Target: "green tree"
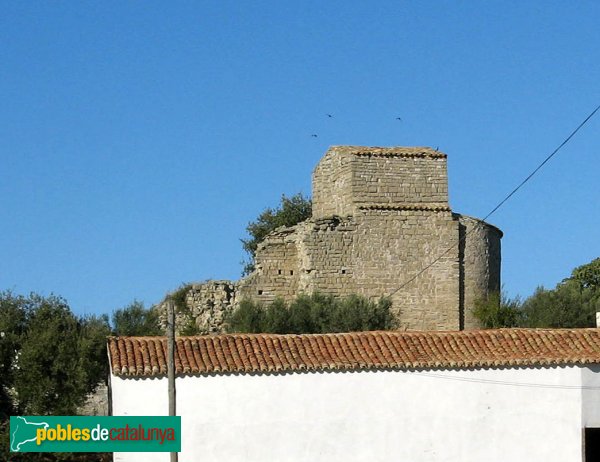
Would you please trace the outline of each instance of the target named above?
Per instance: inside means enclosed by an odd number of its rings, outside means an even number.
[[[64,461],[95,462],[111,460],[111,454],[62,453],[58,454],[10,454],[8,416],[21,413],[52,414],[72,414],[102,379],[106,380],[108,372],[106,349],[106,338],[109,332],[108,316],[76,317],[62,298],[54,296],[44,297],[34,294],[27,296],[15,295],[9,291],[0,292],[0,459],[17,462],[44,461]],[[18,399],[14,406],[13,396]]]
[[[159,335],[163,334],[159,325],[158,312],[154,309],[146,309],[142,302],[135,300],[127,306],[113,312],[112,317],[113,334],[121,336],[132,336]]]
[[[265,308],[258,304],[251,303],[252,309],[248,311],[252,314],[251,318],[256,327],[252,330],[247,332],[261,332],[261,331],[280,334],[294,332],[293,321],[290,317],[290,312],[288,306],[282,299],[278,298]]]
[[[265,326],[265,310],[258,304],[250,300],[246,299],[241,301],[239,306],[231,313],[227,320],[227,332],[233,332],[246,333],[267,332]]]
[[[556,328],[579,328],[595,326],[595,313],[600,311],[600,258],[596,258],[592,262],[579,266],[572,271],[571,276],[563,280],[553,289],[538,287],[534,293],[522,303],[519,298],[511,299],[504,294],[493,293],[486,300],[480,300],[475,303],[474,314],[486,328],[513,327]]]
[[[312,205],[311,200],[299,193],[290,197],[282,195],[280,204],[276,209],[269,208],[265,209],[258,217],[255,221],[249,223],[246,228],[249,238],[241,240],[244,249],[249,256],[249,261],[244,262],[243,276],[253,272],[255,254],[258,246],[270,232],[281,226],[293,226],[311,217],[312,209]]]
[[[45,298],[35,294],[30,297],[36,305],[31,315],[16,362],[15,380],[14,385],[22,412],[33,414],[46,414],[67,415],[75,413],[77,407],[82,404],[89,389],[87,385],[89,381],[79,349],[81,330],[79,321],[72,313],[64,300],[55,296]]]
[[[85,372],[86,382],[86,387],[89,392],[93,391],[100,382],[108,379],[109,370],[107,358],[107,337],[111,335],[111,330],[108,315],[104,314],[99,316],[87,316],[79,319],[80,331],[78,349],[83,368]]]
[[[595,291],[600,290],[600,258],[596,258],[592,262],[580,266],[574,269],[572,273],[571,279],[579,284],[582,289],[591,289]]]
[[[15,362],[22,343],[23,337],[27,327],[28,317],[30,307],[25,297],[13,295],[10,291],[0,292],[0,420],[5,419],[15,411],[12,404],[12,400],[9,393],[14,383]]]
[[[361,296],[353,295],[340,299],[330,295],[315,293],[311,295],[301,295],[288,304],[279,299],[266,306],[247,300],[242,301],[237,309],[232,312],[227,321],[227,328],[229,332],[286,334],[343,332],[392,329],[394,325],[390,299],[383,298],[376,302],[371,301]]]
[[[74,413],[76,409],[85,399],[87,393],[92,392],[100,380],[107,380],[106,338],[109,333],[107,316],[91,316],[80,318],[75,316],[64,299],[52,295],[47,298],[33,293],[28,296],[14,295],[10,292],[1,292],[0,297],[0,402],[0,419],[19,412],[43,414]],[[17,408],[13,408],[13,401],[10,397],[9,390],[14,391],[17,401]]]
[[[332,312],[331,327],[328,331],[335,332],[367,331],[372,330],[388,330],[394,327],[394,320],[391,310],[391,300],[388,298],[380,298],[376,303],[364,297],[354,294],[337,301],[338,308]]]
[[[531,327],[567,328],[595,327],[595,313],[600,310],[600,257],[591,262],[580,266],[574,269],[570,277],[565,279],[554,288],[549,290],[539,286],[533,295],[527,299],[523,305],[524,325]]]
[[[523,323],[523,317],[522,304],[519,297],[511,298],[504,292],[494,292],[484,299],[476,300],[474,306],[473,314],[481,323],[483,327],[487,329],[494,328],[503,328],[520,327]]]
[[[600,294],[589,288],[582,288],[578,281],[567,279],[558,285],[555,289],[549,290],[539,287],[532,296],[525,301],[523,308],[525,320],[524,324],[529,327],[568,328],[595,327],[595,313],[600,310]]]

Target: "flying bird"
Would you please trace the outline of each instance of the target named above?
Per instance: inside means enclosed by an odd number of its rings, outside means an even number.
[[[400,117],[396,117],[396,120],[402,121],[402,118]]]
[[[315,137],[315,138],[319,136],[316,134],[312,134],[311,137]]]
[[[332,114],[326,114],[329,118],[333,118]]]

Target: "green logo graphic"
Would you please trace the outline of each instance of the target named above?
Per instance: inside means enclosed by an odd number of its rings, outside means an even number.
[[[10,452],[179,452],[181,448],[181,418],[176,416],[109,416],[10,416]]]
[[[10,426],[10,446],[11,452],[20,452],[21,448],[24,444],[37,441],[37,430],[41,428],[46,429],[50,426],[47,422],[38,422],[28,421],[26,417],[19,416],[17,417],[11,417]]]

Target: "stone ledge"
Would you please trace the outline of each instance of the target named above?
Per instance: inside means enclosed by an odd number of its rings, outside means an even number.
[[[355,152],[354,155],[358,157],[371,157],[394,158],[425,158],[442,159],[446,159],[448,155],[441,153],[424,152],[412,153],[404,153],[392,152],[388,153],[368,152]]]
[[[446,154],[428,147],[378,147],[356,146],[334,146],[330,148],[330,152],[337,152],[346,153],[360,157],[377,157],[400,158],[423,158],[444,159],[448,158]]]
[[[451,210],[450,206],[440,205],[432,205],[432,206],[416,204],[409,204],[395,205],[391,204],[387,205],[377,204],[371,204],[367,205],[363,205],[359,206],[359,210],[386,210],[409,211],[422,211],[445,212],[450,212]]]

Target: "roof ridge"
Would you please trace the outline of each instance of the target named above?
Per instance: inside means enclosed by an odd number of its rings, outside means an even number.
[[[253,337],[277,338],[282,337],[294,337],[354,335],[367,335],[386,333],[386,334],[413,335],[452,335],[465,336],[483,333],[491,335],[496,332],[550,332],[557,333],[572,332],[595,331],[600,332],[600,328],[591,327],[583,328],[553,328],[521,327],[516,327],[512,328],[480,329],[458,330],[385,330],[330,332],[326,333],[287,333],[283,334],[273,333],[246,333],[238,332],[214,334],[182,335],[177,335],[177,339],[207,338],[230,337],[235,336],[240,337],[244,336]],[[110,339],[166,339],[167,335],[135,336],[126,336],[113,335],[106,337]]]
[[[259,334],[237,333],[214,335],[177,337],[178,360],[175,371],[180,374],[294,372],[300,371],[382,369],[503,367],[600,363],[600,328],[571,329],[522,328],[506,328],[490,330],[453,331],[373,331],[314,334]],[[108,338],[109,353],[113,374],[123,376],[149,376],[166,374],[166,336],[135,337],[113,337]]]

